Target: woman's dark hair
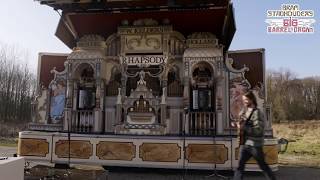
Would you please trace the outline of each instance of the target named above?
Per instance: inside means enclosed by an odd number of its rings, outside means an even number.
[[[257,101],[255,96],[253,92],[251,91],[249,91],[242,96],[244,96],[251,100],[252,102],[255,106],[256,108],[257,106]]]

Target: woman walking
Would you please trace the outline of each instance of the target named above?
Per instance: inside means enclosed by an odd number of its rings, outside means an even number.
[[[240,114],[241,122],[237,125],[240,130],[240,145],[242,145],[239,163],[239,165],[234,175],[234,180],[242,180],[246,162],[252,157],[255,159],[265,175],[269,180],[274,180],[276,179],[273,173],[270,168],[266,163],[264,157],[263,151],[264,137],[264,119],[263,112],[257,108],[257,103],[255,95],[250,91],[242,96],[243,101],[245,108]]]

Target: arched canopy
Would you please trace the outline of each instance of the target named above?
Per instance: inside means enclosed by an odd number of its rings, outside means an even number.
[[[82,78],[94,78],[95,72],[95,71],[91,64],[86,63],[82,63],[78,65],[75,70],[73,74],[73,78],[79,79]]]

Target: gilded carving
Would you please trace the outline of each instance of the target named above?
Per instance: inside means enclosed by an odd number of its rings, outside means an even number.
[[[232,66],[234,61],[232,58],[227,58],[225,62],[226,66],[228,70],[234,73],[243,73],[243,75],[244,77],[244,73],[247,71],[249,71],[249,68],[245,65],[240,69],[236,69]]]
[[[119,160],[132,161],[135,156],[136,151],[135,149],[135,145],[131,142],[112,142],[102,141],[104,142],[99,142],[97,145],[97,157],[99,157],[99,159],[106,160]]]
[[[138,26],[134,27],[119,27],[118,30],[118,34],[120,35],[143,34],[161,34],[168,33],[172,32],[172,26]]]
[[[101,48],[105,47],[104,38],[102,36],[94,34],[89,34],[91,35],[85,35],[82,37],[80,39],[77,43],[77,47],[84,48],[96,48],[103,47]]]
[[[21,156],[35,156],[46,157],[46,156],[49,152],[49,143],[44,139],[32,139],[20,138],[18,144],[18,154]]]
[[[72,140],[70,142],[70,158],[89,159],[90,155],[91,157],[93,153],[93,145],[89,142],[91,141]],[[60,158],[68,158],[69,156],[69,141],[67,140],[60,140],[56,142],[55,147],[55,154]]]
[[[166,44],[168,44],[168,47],[163,49],[168,49],[169,53],[171,54],[169,55],[178,56],[182,56],[185,48],[185,42],[184,44],[185,40],[183,36],[182,38],[184,39],[180,39],[180,37],[177,37],[172,35]]]
[[[266,163],[270,165],[275,164],[279,163],[278,162],[278,150],[276,145],[265,145],[263,148],[264,156],[265,154],[265,159]],[[239,148],[236,148],[235,151],[235,159],[238,160],[239,160]],[[256,160],[255,162],[254,158],[250,158],[248,162],[246,163],[251,164],[256,164]]]
[[[218,45],[218,38],[217,40],[216,36],[209,32],[196,32],[188,36],[187,42],[187,46],[190,47],[194,48],[197,47],[217,47]]]
[[[125,50],[128,51],[158,51],[156,52],[161,51],[162,43],[161,39],[161,35],[129,35],[127,36],[126,37]]]
[[[109,60],[113,60],[109,58],[112,56],[115,58],[117,58],[118,54],[120,54],[121,49],[121,45],[119,44],[121,44],[119,36],[115,33],[111,35],[107,38],[106,43],[107,48],[106,49],[106,55],[107,55]]]
[[[228,151],[227,147],[223,144],[190,144],[187,146],[186,155],[186,159],[188,159],[189,163],[207,163],[224,164],[228,159]]]
[[[143,143],[140,147],[139,155],[142,160],[144,161],[163,162],[177,162],[181,157],[181,152],[180,154],[181,148],[177,145],[179,144],[171,143]]]
[[[40,93],[36,98],[36,99],[33,103],[35,109],[35,113],[36,113],[34,122],[40,122],[45,123],[47,112],[46,113],[48,102],[48,90],[43,88],[41,88]]]

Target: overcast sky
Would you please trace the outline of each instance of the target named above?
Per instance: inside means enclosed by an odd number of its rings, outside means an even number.
[[[251,48],[266,48],[266,61],[267,69],[276,69],[284,68],[289,69],[296,73],[299,77],[314,76],[320,76],[320,59],[318,54],[320,51],[320,1],[316,0],[311,1],[301,0],[263,0],[233,0],[234,4],[237,28],[237,31],[231,45],[230,50],[246,49]],[[58,52],[63,53],[71,51],[54,35],[60,17],[53,9],[32,0],[6,0],[1,3],[0,10],[0,43],[18,47],[18,48],[29,52],[28,63],[33,70],[36,70],[37,64],[37,57],[39,52]],[[267,10],[279,9],[282,3],[299,3],[302,10],[310,9],[315,11],[315,19],[316,21],[314,34],[286,35],[281,35],[267,34],[266,29],[267,24],[265,22]]]

